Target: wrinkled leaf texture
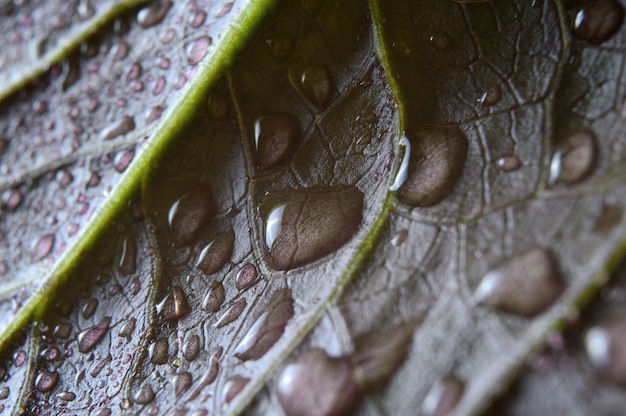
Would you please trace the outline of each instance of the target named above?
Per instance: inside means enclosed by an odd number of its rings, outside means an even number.
[[[623,320],[623,265],[591,305],[583,308],[621,258],[624,241],[624,51],[626,28],[585,32],[577,22],[581,8],[593,17],[592,1],[369,1],[286,2],[204,1],[174,2],[77,2],[55,9],[56,2],[4,1],[2,24],[11,41],[0,57],[1,258],[0,269],[3,359],[0,404],[4,413],[183,414],[231,413],[280,414],[296,400],[280,391],[284,365],[320,347],[333,357],[350,357],[362,397],[351,404],[359,414],[429,414],[430,401],[457,414],[612,414],[625,405],[620,376],[596,370],[584,345],[588,328],[614,328]],[[605,0],[596,3],[610,12],[602,25],[623,12],[623,4]],[[298,388],[312,394],[324,389],[310,380]],[[442,381],[447,397],[432,393]],[[619,370],[620,348],[611,356]]]

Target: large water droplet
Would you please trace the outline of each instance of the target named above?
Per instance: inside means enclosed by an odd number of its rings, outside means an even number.
[[[217,273],[231,258],[234,246],[235,235],[233,230],[231,229],[218,234],[201,252],[197,261],[196,266],[207,274]]]
[[[55,371],[40,370],[35,380],[35,387],[38,391],[43,392],[49,392],[55,388],[59,380],[59,372]]]
[[[208,36],[201,36],[189,44],[186,51],[188,61],[190,65],[196,65],[202,61],[206,54],[210,45],[212,44],[212,39]]]
[[[542,248],[532,248],[507,260],[502,266],[486,274],[480,282],[474,293],[474,298],[477,303],[497,308],[510,313],[528,317],[533,317],[544,311],[556,301],[564,290],[564,283],[556,267],[551,253]]]
[[[78,348],[81,353],[86,353],[92,350],[102,339],[108,331],[111,320],[111,317],[104,317],[98,324],[79,333],[77,338],[78,342]]]
[[[137,391],[133,398],[134,402],[140,405],[150,404],[155,398],[155,394],[152,388],[149,384],[145,384],[141,389]]]
[[[217,312],[219,310],[225,299],[225,291],[223,286],[221,282],[215,281],[205,296],[204,301],[203,299],[202,307],[206,312],[211,313]]]
[[[259,316],[240,342],[235,351],[234,355],[243,361],[259,359],[280,339],[287,323],[294,315],[293,301],[290,289],[283,289],[276,292],[264,308],[264,312]]]
[[[111,140],[118,137],[126,134],[134,130],[136,126],[133,117],[126,116],[121,119],[115,122],[104,128],[101,132],[99,136],[101,140]]]
[[[236,287],[238,290],[242,290],[246,288],[256,281],[258,274],[256,267],[252,264],[248,263],[241,268],[236,277]]]
[[[247,301],[244,297],[231,305],[221,316],[214,325],[216,328],[220,328],[231,323],[237,319],[245,309],[247,305]]]
[[[300,81],[305,95],[319,107],[325,107],[328,103],[332,95],[334,88],[332,80],[328,70],[325,66],[315,65],[308,68],[302,73]]]
[[[224,403],[229,403],[243,390],[250,380],[251,379],[241,376],[233,376],[226,380],[223,386],[221,398]]]
[[[266,223],[265,234],[268,246],[270,264],[277,270],[288,270],[314,261],[337,250],[351,239],[360,226],[363,214],[363,193],[354,186],[337,186],[320,190],[296,191],[290,192],[280,197],[276,206],[285,208],[281,210],[273,209]]]
[[[184,392],[188,390],[192,383],[193,379],[192,374],[188,372],[184,372],[175,376],[173,382],[175,395],[178,399]]]
[[[172,205],[168,217],[172,239],[175,245],[180,246],[187,245],[197,238],[200,232],[214,217],[217,211],[211,193],[211,188],[207,185],[198,188],[183,196]]]
[[[408,172],[410,156],[411,148],[410,143],[407,137],[403,135],[400,139],[399,144],[399,148],[402,152],[402,160],[392,186],[390,187],[390,191],[397,191],[400,187],[406,180],[408,176]]]
[[[191,309],[187,301],[186,295],[181,287],[177,286],[173,286],[165,297],[156,307],[157,314],[165,321],[176,322],[185,316],[190,313]]]
[[[140,10],[137,16],[137,20],[141,27],[148,28],[153,26],[161,22],[173,4],[173,1],[166,1],[159,4],[152,5],[144,8]]]
[[[463,171],[468,151],[468,140],[464,133],[456,126],[444,125],[417,125],[408,137],[411,142],[411,152],[407,179],[397,191],[397,198],[404,203],[418,207],[425,207],[435,205],[450,194]]]
[[[295,148],[296,142],[299,138],[300,132],[300,127],[298,119],[295,116],[287,114],[272,114],[274,115],[259,118],[255,123],[254,128],[254,132],[256,152],[256,163],[258,168],[262,170],[270,168],[285,161]]]
[[[320,349],[312,349],[301,354],[281,371],[278,378],[276,389],[279,401],[287,416],[297,415],[302,416],[350,414],[358,402],[359,394],[352,379],[352,367],[348,358],[333,358]]]
[[[575,17],[573,34],[577,37],[595,45],[602,43],[611,38],[621,28],[624,18],[624,9],[617,0],[585,0],[579,8]]]
[[[439,381],[433,386],[428,393],[423,403],[422,410],[423,414],[427,416],[445,416],[452,412],[461,398],[465,386],[460,381],[453,377],[449,377]]]
[[[557,183],[572,184],[579,182],[591,173],[595,160],[595,136],[591,131],[583,130],[574,133],[568,136],[566,140],[554,154],[551,162],[549,183],[553,184]]]
[[[200,351],[200,339],[198,335],[192,335],[182,344],[182,353],[184,358],[189,361],[192,361],[196,359]]]
[[[621,316],[594,326],[587,331],[584,338],[586,351],[592,363],[601,377],[611,382],[622,385],[626,385],[626,319]]]
[[[169,348],[169,344],[167,339],[159,339],[152,344],[151,344],[148,350],[151,363],[156,364],[165,364],[168,362]]]

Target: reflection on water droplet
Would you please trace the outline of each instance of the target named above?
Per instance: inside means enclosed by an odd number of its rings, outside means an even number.
[[[200,339],[198,335],[192,335],[182,344],[182,353],[184,358],[188,361],[192,361],[196,359],[200,351]]]
[[[282,218],[286,205],[282,205],[275,207],[270,213],[266,225],[266,229],[265,236],[266,246],[271,250],[274,242],[276,238],[280,233],[282,229]]]
[[[55,371],[40,370],[35,380],[35,387],[38,391],[43,392],[49,392],[55,388],[59,380],[59,372]]]
[[[181,287],[177,286],[172,286],[170,291],[156,307],[157,314],[165,321],[176,322],[190,313],[191,309],[187,301],[186,295]]]
[[[270,168],[282,162],[284,162],[294,149],[300,133],[300,127],[298,119],[292,115],[286,114],[272,114],[274,115],[259,118],[254,125],[254,131],[257,167],[262,170]]]
[[[458,127],[449,125],[432,125],[420,124],[411,129],[411,133],[407,136],[411,143],[411,148],[407,180],[401,185],[396,194],[398,199],[402,202],[415,207],[427,207],[437,204],[449,195],[453,190],[456,183],[462,174],[467,157],[469,144],[466,136]]]
[[[172,239],[175,245],[180,246],[187,245],[197,238],[201,230],[213,219],[216,214],[217,210],[212,198],[211,189],[208,185],[204,185],[183,196],[173,204],[169,211],[168,218]]]
[[[389,190],[392,191],[397,191],[400,187],[406,181],[408,174],[409,162],[410,158],[411,146],[409,141],[407,137],[403,135],[400,139],[399,144],[399,149],[402,153],[402,160],[399,168],[393,183]]]
[[[201,36],[189,44],[186,51],[188,61],[190,65],[196,65],[202,61],[206,54],[210,45],[212,44],[212,39],[208,36]]]
[[[448,377],[434,384],[428,393],[423,403],[422,410],[424,415],[429,416],[444,416],[450,414],[461,398],[465,385],[455,378],[453,377]]]
[[[580,39],[585,40],[594,45],[602,43],[611,38],[621,28],[624,18],[624,7],[616,0],[584,0],[581,5],[579,1],[579,8],[575,16],[573,34]]]
[[[250,380],[251,379],[240,376],[231,376],[224,384],[222,390],[221,398],[223,403],[229,403],[243,390]]]
[[[599,375],[604,379],[613,383],[622,385],[626,385],[626,320],[624,316],[616,316],[610,320],[596,324],[585,333],[584,341],[587,354]]]
[[[173,1],[165,1],[165,2],[146,7],[140,10],[137,16],[137,20],[141,27],[148,28],[153,26],[161,22],[173,4]]]
[[[299,355],[280,372],[276,386],[276,391],[281,405],[287,416],[296,415],[304,416],[323,415],[337,415],[350,414],[355,407],[358,401],[359,394],[352,379],[352,368],[349,359],[329,357],[322,349],[312,349]]]
[[[290,289],[283,289],[276,292],[269,301],[263,308],[264,312],[259,316],[240,342],[235,350],[234,355],[243,361],[259,359],[279,340],[283,333],[287,323],[294,315],[293,301]]]
[[[578,182],[587,177],[591,172],[593,168],[595,160],[595,135],[590,131],[589,130],[578,131],[568,136],[565,142],[561,145],[561,149],[556,151],[551,161],[550,170],[549,184],[561,183],[568,184],[573,184]]]
[[[258,273],[256,267],[252,264],[248,263],[244,265],[238,273],[235,280],[236,282],[236,287],[238,290],[242,290],[246,288],[256,281]]]
[[[266,41],[270,54],[274,59],[278,61],[282,61],[288,57],[293,47],[293,41],[292,37],[285,35],[280,35]]]
[[[478,101],[482,105],[488,107],[492,106],[499,102],[501,98],[502,94],[500,87],[495,84],[491,84],[486,90],[483,94]]]
[[[504,265],[487,273],[480,282],[473,295],[476,303],[494,307],[507,312],[527,317],[533,317],[543,312],[557,300],[565,289],[564,283],[555,265],[551,253],[542,248],[532,248],[507,260]]]
[[[223,95],[218,92],[213,92],[209,98],[207,102],[208,106],[208,113],[211,118],[215,120],[224,120],[228,116],[229,112],[229,105],[227,99]]]
[[[337,250],[351,239],[360,226],[363,214],[363,194],[356,186],[338,186],[315,190],[291,191],[277,198],[279,207],[284,206],[281,217],[278,217],[279,211],[272,209],[270,217],[266,221],[266,241],[272,244],[268,251],[270,263],[277,270],[288,270],[312,262]],[[275,220],[270,227],[268,223],[270,219]]]
[[[166,364],[168,361],[169,348],[169,344],[167,339],[158,339],[152,344],[150,346],[148,350],[151,363],[156,364]]]
[[[521,162],[519,158],[515,155],[506,155],[497,160],[497,165],[498,169],[504,172],[510,172],[518,170],[521,166]]]
[[[334,86],[329,71],[325,66],[318,65],[314,65],[304,70],[300,78],[300,81],[305,95],[319,107],[325,107],[328,103],[333,92]]]
[[[202,307],[206,312],[211,313],[217,312],[223,303],[225,299],[225,293],[224,288],[221,282],[215,281],[205,296],[203,302]]]
[[[86,353],[92,350],[102,339],[108,331],[111,321],[111,317],[104,317],[98,324],[79,333],[77,338],[78,342],[78,348],[81,353]]]
[[[192,373],[187,372],[183,372],[183,373],[176,375],[173,380],[174,389],[175,395],[178,399],[184,392],[188,390],[191,385],[193,381]]]
[[[207,274],[213,274],[218,272],[231,258],[234,247],[235,234],[233,230],[230,229],[217,235],[201,252],[195,266],[197,267]]]
[[[145,384],[139,391],[137,391],[133,398],[134,402],[140,405],[144,405],[150,403],[154,400],[155,396],[154,392],[152,388],[149,384]]]
[[[104,128],[101,132],[99,136],[101,140],[110,140],[126,134],[135,129],[136,126],[133,117],[126,116],[123,118],[115,122]]]
[[[221,316],[214,325],[216,328],[220,328],[231,323],[237,319],[241,314],[247,305],[247,301],[244,297],[231,305]]]

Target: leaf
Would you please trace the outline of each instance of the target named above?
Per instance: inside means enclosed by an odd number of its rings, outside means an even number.
[[[2,106],[3,166],[3,232],[6,242],[2,342],[8,379],[0,390],[9,411],[97,413],[278,413],[378,413],[475,414],[486,410],[535,354],[602,285],[624,251],[621,69],[623,8],[618,2],[412,2],[352,0],[268,3],[153,3],[129,14],[71,58],[62,77],[57,66]],[[542,400],[541,381],[522,375],[523,396],[499,400],[494,411]],[[179,94],[176,82],[180,73],[191,79]],[[149,10],[163,22],[142,26]],[[619,382],[620,377],[599,368],[600,376]],[[593,384],[595,375],[588,372],[576,379]],[[67,85],[73,64],[81,75]],[[600,321],[589,326],[610,329],[617,325]],[[611,413],[611,404],[593,406]]]

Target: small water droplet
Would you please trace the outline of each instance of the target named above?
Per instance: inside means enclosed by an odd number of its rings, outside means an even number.
[[[71,324],[67,323],[63,323],[56,326],[55,327],[53,333],[54,336],[60,339],[68,339],[71,333],[72,329],[72,328]]]
[[[411,148],[410,143],[407,137],[403,135],[400,139],[399,144],[399,148],[402,153],[402,160],[395,178],[393,183],[389,189],[391,191],[396,191],[405,183],[408,176],[408,172],[410,156]]]
[[[144,8],[140,10],[137,16],[137,20],[141,27],[148,28],[153,26],[161,22],[174,3],[171,1],[166,1],[159,4],[152,5]]]
[[[78,342],[78,348],[81,353],[86,353],[92,350],[102,339],[108,331],[111,321],[111,317],[104,317],[98,324],[79,333],[77,338]]]
[[[179,398],[184,392],[188,390],[192,383],[193,379],[191,373],[187,372],[182,372],[184,373],[179,374],[174,377],[173,382],[174,387],[175,397]]]
[[[291,36],[285,35],[279,35],[266,41],[269,51],[270,55],[276,60],[280,62],[287,58],[291,52],[293,48],[293,40]]]
[[[75,84],[78,79],[80,75],[80,62],[76,59],[69,59],[63,63],[63,70],[66,74],[62,84],[62,90],[65,91],[74,84]]]
[[[165,77],[162,76],[158,78],[154,88],[153,91],[153,93],[155,96],[160,94],[164,89],[166,85],[166,81]]]
[[[60,354],[60,352],[58,348],[54,346],[51,346],[41,351],[40,355],[44,360],[49,361],[53,361],[59,358]]]
[[[225,299],[225,293],[224,288],[221,282],[216,281],[212,283],[211,287],[206,294],[202,304],[202,308],[209,313],[214,313],[218,311],[223,303]]]
[[[328,103],[333,93],[334,87],[328,68],[320,65],[315,65],[306,69],[302,74],[300,80],[305,95],[319,107],[325,107]]]
[[[8,212],[14,212],[18,208],[21,203],[23,199],[22,193],[15,189],[11,189],[5,196],[5,202]]]
[[[499,86],[495,84],[491,84],[493,85],[488,86],[486,90],[483,94],[478,100],[481,105],[488,107],[492,106],[499,102],[502,96],[501,90]]]
[[[125,171],[130,164],[134,158],[135,154],[135,149],[133,148],[118,153],[115,158],[114,163],[114,168],[117,172],[121,173]]]
[[[89,319],[95,312],[98,306],[99,302],[97,298],[92,298],[83,306],[82,310],[82,314],[85,319]]]
[[[187,59],[190,65],[196,65],[202,61],[206,54],[210,45],[212,44],[212,39],[208,36],[201,36],[189,44],[186,49]]]
[[[551,253],[542,248],[532,248],[507,260],[502,266],[487,273],[481,280],[473,295],[476,303],[494,307],[507,312],[527,317],[533,317],[543,312],[557,300],[565,289],[563,280],[557,270]]]
[[[113,56],[116,61],[120,61],[124,59],[128,54],[130,48],[128,44],[124,41],[120,41],[112,48],[111,52]]]
[[[197,28],[203,25],[205,21],[207,16],[206,14],[207,13],[202,10],[198,10],[198,11],[193,12],[190,18],[190,26],[193,28]]]
[[[294,315],[293,301],[290,289],[283,289],[276,292],[269,301],[263,308],[264,312],[258,317],[235,349],[234,355],[242,361],[252,360],[256,360],[262,357],[279,340],[283,333],[287,323]]]
[[[136,269],[136,265],[137,247],[135,243],[135,239],[132,237],[126,237],[123,241],[122,247],[122,251],[119,262],[118,267],[122,275],[126,276],[135,273]]]
[[[136,319],[131,317],[132,318],[128,318],[121,328],[119,332],[119,336],[125,338],[130,339],[135,329],[136,325]]]
[[[10,395],[10,391],[9,387],[3,387],[1,388],[0,389],[0,400],[5,400]]]
[[[224,403],[229,403],[243,390],[250,380],[251,379],[241,376],[232,376],[224,383],[221,396]]]
[[[221,7],[215,15],[216,18],[220,18],[224,16],[229,13],[232,9],[233,5],[233,2],[227,2]]]
[[[257,120],[254,125],[254,133],[256,153],[256,164],[259,169],[264,170],[275,166],[285,161],[295,148],[296,142],[299,138],[300,132],[300,127],[298,119],[294,115],[277,113],[270,116],[262,117]]]
[[[156,364],[165,364],[168,362],[169,348],[169,344],[167,339],[158,339],[152,344],[150,346],[148,350],[151,363]]]
[[[196,267],[197,267],[207,274],[213,274],[218,272],[231,258],[234,247],[235,235],[233,229],[228,230],[218,234],[201,252],[196,263]]]
[[[16,367],[20,367],[25,363],[28,356],[24,350],[19,350],[14,354],[13,361],[13,365]]]
[[[436,383],[429,391],[423,403],[422,408],[423,414],[427,416],[444,416],[450,414],[461,398],[465,386],[460,381],[453,377],[448,377]]]
[[[68,402],[73,401],[76,399],[76,394],[72,392],[65,391],[57,394],[56,396],[59,400]]]
[[[130,66],[126,79],[130,81],[130,80],[134,80],[138,78],[142,73],[143,71],[142,67],[140,63],[135,63]]]
[[[145,405],[150,403],[155,399],[155,394],[152,388],[148,383],[139,390],[134,395],[133,399],[135,403],[141,405]]]
[[[332,358],[324,351],[320,349],[311,349],[299,355],[281,371],[278,377],[276,388],[278,399],[287,416],[294,415],[310,416],[317,415],[335,415],[350,414],[358,402],[359,393],[352,379],[352,367],[348,358]]]
[[[498,169],[504,172],[510,172],[518,170],[522,164],[519,158],[515,155],[505,155],[498,159],[497,164]]]
[[[580,39],[584,40],[594,45],[597,45],[606,41],[612,37],[621,28],[624,18],[624,9],[620,3],[616,0],[585,0],[579,7],[575,15],[573,34]]]
[[[180,246],[187,245],[197,238],[201,230],[213,219],[216,214],[217,210],[212,198],[211,189],[208,185],[204,185],[183,196],[173,204],[169,212],[168,219],[170,227],[172,239],[175,245]]]
[[[606,233],[611,231],[623,220],[624,214],[624,207],[619,205],[607,204],[603,204],[602,210],[594,224],[593,231],[597,233]]]
[[[606,380],[621,385],[626,385],[626,341],[626,321],[623,316],[617,316],[605,322],[599,323],[589,329],[585,334],[584,340],[587,354],[599,375]]]
[[[45,257],[51,252],[55,242],[55,234],[46,234],[38,239],[34,246],[32,257],[32,262],[37,262]]]
[[[407,179],[400,187],[396,194],[398,199],[402,202],[415,207],[427,207],[437,204],[451,193],[456,183],[463,173],[465,162],[467,158],[469,142],[466,136],[458,127],[449,125],[416,125],[408,137],[411,144],[411,148]]]
[[[229,112],[229,104],[227,100],[223,95],[218,92],[213,92],[207,101],[209,118],[210,117],[215,120],[224,120],[228,116]]]
[[[111,140],[118,137],[126,134],[134,130],[136,126],[133,117],[126,116],[121,119],[111,124],[103,129],[99,136],[101,140]]]
[[[172,322],[176,322],[190,313],[191,309],[189,305],[185,294],[182,288],[178,286],[172,286],[170,291],[156,307],[157,314],[164,320]]]
[[[578,131],[568,136],[565,142],[561,145],[561,149],[556,151],[551,162],[549,183],[553,184],[557,183],[572,184],[576,183],[587,177],[591,172],[593,168],[595,160],[595,136],[591,131],[584,130]]]
[[[393,246],[398,247],[402,245],[406,240],[408,236],[408,230],[404,229],[400,231],[392,238],[391,243]]]
[[[55,371],[40,370],[35,380],[35,387],[38,391],[43,392],[49,392],[55,388],[59,380],[59,372]]]
[[[269,251],[269,259],[273,267],[277,270],[288,270],[312,262],[337,250],[351,239],[358,229],[361,223],[363,212],[363,193],[354,186],[338,186],[318,190],[292,191],[280,197],[276,207],[284,207],[283,211],[272,210],[265,227],[265,238]]]
[[[200,351],[200,339],[198,335],[192,335],[182,344],[182,353],[184,358],[188,361],[192,361],[196,359]]]
[[[450,45],[451,41],[449,36],[445,34],[435,34],[430,36],[428,40],[430,45],[431,45],[436,48],[436,49],[441,50],[445,49]]]
[[[217,328],[221,328],[231,323],[237,319],[241,314],[247,306],[247,301],[244,297],[231,305],[221,316],[214,325]]]
[[[256,281],[258,275],[257,270],[255,266],[249,263],[243,266],[236,276],[236,287],[238,290],[242,290],[246,288]]]

